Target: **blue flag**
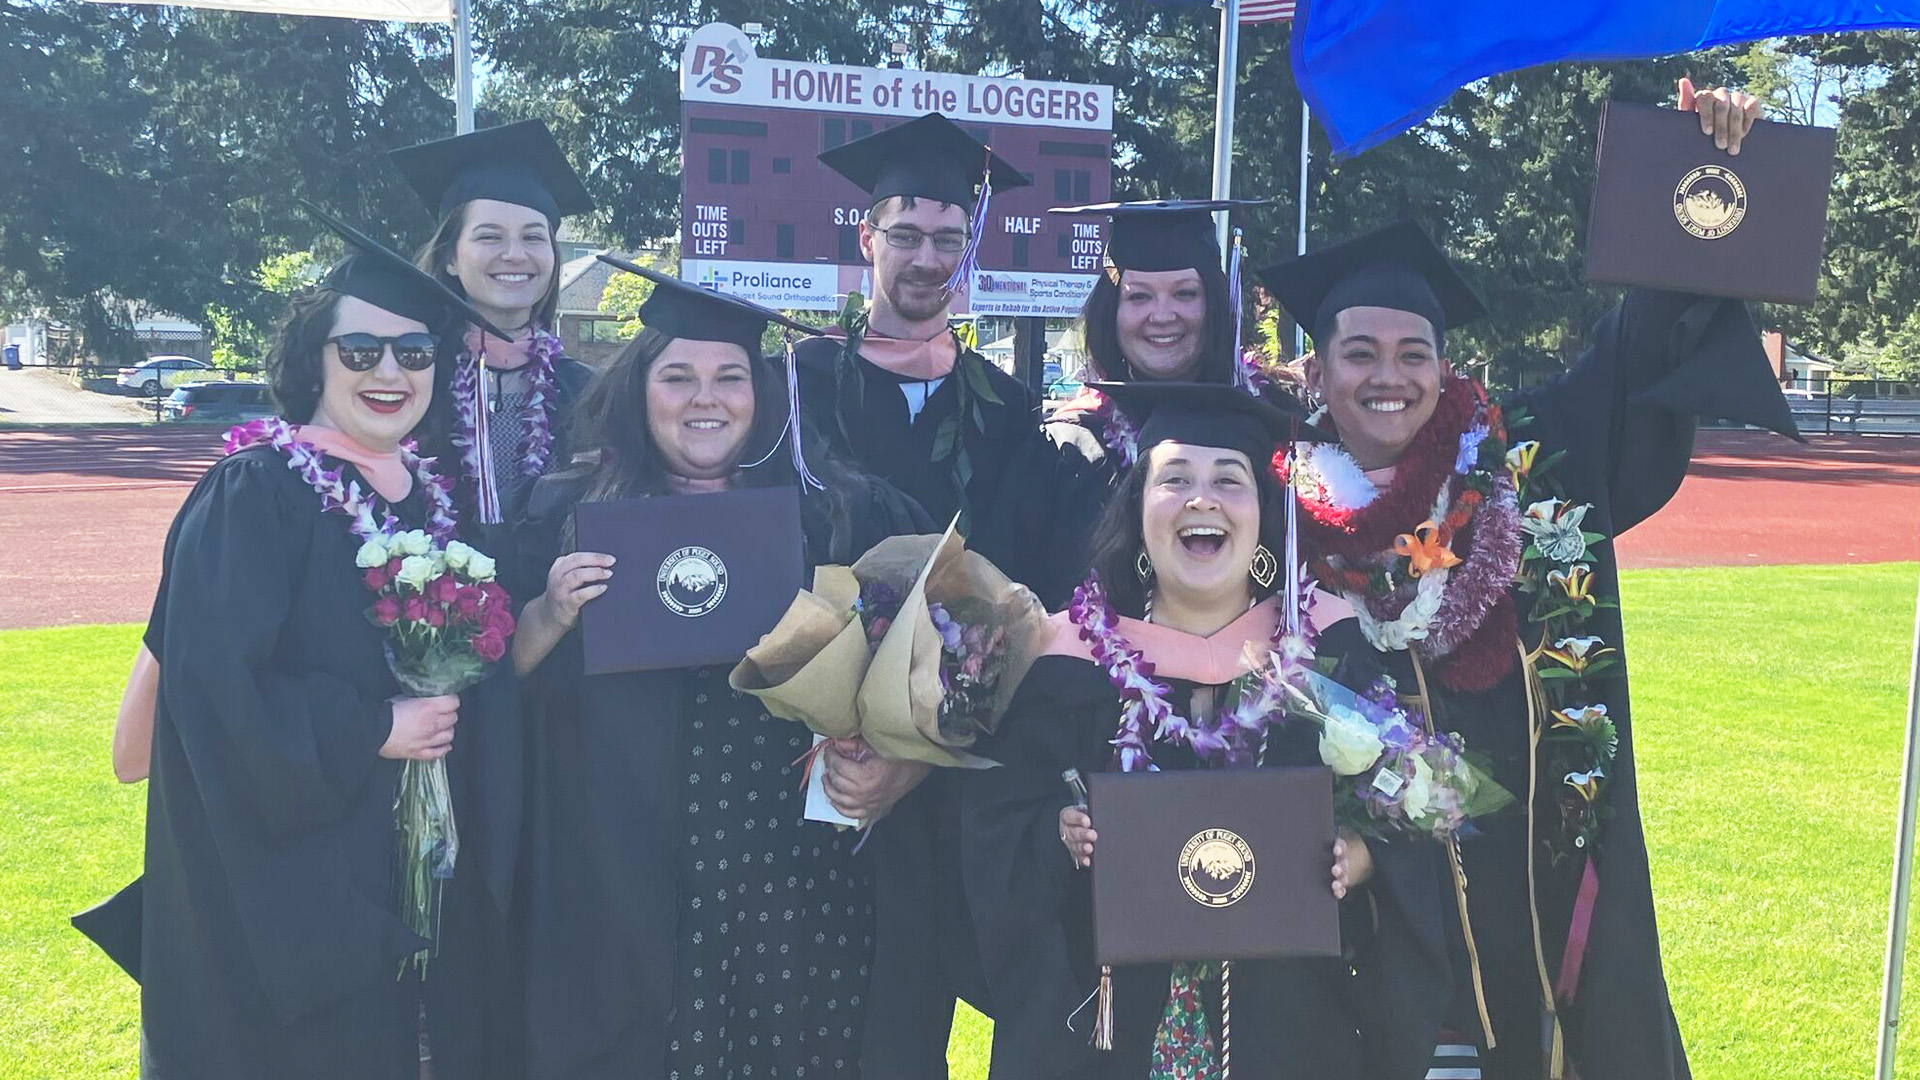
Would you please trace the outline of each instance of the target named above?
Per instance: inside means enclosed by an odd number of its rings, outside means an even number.
[[[1422,122],[1458,88],[1491,75],[1558,61],[1648,58],[1775,36],[1920,26],[1920,0],[1497,0],[1306,0],[1292,32],[1292,66],[1304,96],[1324,126],[1337,155],[1356,154]]]

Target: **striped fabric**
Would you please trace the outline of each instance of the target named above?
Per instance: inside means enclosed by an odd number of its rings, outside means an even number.
[[[1482,1076],[1477,1048],[1469,1044],[1444,1042],[1436,1046],[1431,1063],[1426,1074],[1426,1080],[1481,1080]]]
[[[1241,0],[1239,21],[1242,25],[1259,23],[1289,21],[1294,18],[1296,5],[1295,0]]]

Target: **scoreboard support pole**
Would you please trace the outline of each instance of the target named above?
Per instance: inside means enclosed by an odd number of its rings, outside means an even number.
[[[1014,358],[1015,374],[1027,387],[1036,402],[1044,400],[1045,390],[1044,364],[1046,351],[1046,319],[1042,317],[1023,316],[1015,318],[1014,337]]]

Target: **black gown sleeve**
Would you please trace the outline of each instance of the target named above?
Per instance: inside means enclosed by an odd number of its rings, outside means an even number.
[[[1799,436],[1746,306],[1738,301],[1635,288],[1595,325],[1592,343],[1567,373],[1519,398],[1539,419],[1538,432],[1550,433],[1551,439],[1522,429],[1514,439],[1543,438],[1543,453],[1564,447],[1576,461],[1571,466],[1588,484],[1603,485],[1610,498],[1615,536],[1659,510],[1678,489],[1691,454],[1697,416],[1717,417],[1761,426],[1798,440]]]
[[[292,617],[297,584],[310,541],[314,504],[296,505],[285,482],[268,471],[285,465],[244,454],[220,463],[182,514],[169,555],[163,624],[181,631],[164,633],[160,692],[216,827],[244,832],[251,841],[286,837],[339,820],[357,803],[391,731],[392,710],[387,701],[365,699],[354,686],[327,672],[290,670],[273,656],[282,628]]]
[[[1002,765],[970,776],[961,800],[961,858],[989,993],[997,1011],[992,1068],[994,1080],[1066,1076],[1096,1059],[1086,1040],[1094,1014],[1091,1005],[1077,1018],[1074,1032],[1066,1028],[1067,1018],[1095,986],[1079,977],[1092,963],[1091,954],[1064,929],[1091,904],[1090,874],[1074,868],[1058,833],[1058,812],[1073,801],[1060,773],[1066,768],[1099,771],[1114,714],[1111,692],[1103,673],[1086,661],[1049,655],[1037,661],[1022,684],[990,745],[980,749]]]

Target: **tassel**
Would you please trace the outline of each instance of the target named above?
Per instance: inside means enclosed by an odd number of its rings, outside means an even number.
[[[1242,230],[1237,228],[1233,232],[1227,276],[1229,280],[1229,305],[1233,314],[1233,382],[1236,387],[1252,392],[1254,386],[1243,350],[1243,319],[1242,262],[1244,254]]]
[[[988,147],[979,196],[970,221],[967,242],[954,271],[944,287],[949,294],[954,293],[965,287],[969,283],[977,262],[978,253],[988,219],[989,203],[992,192],[991,181],[992,149]]]
[[[475,463],[476,494],[480,521],[484,524],[501,524],[502,516],[494,469],[490,431],[491,415],[495,406],[492,399],[491,382],[485,363],[484,343],[486,334],[482,331],[482,346],[474,361],[477,366],[476,381],[476,402],[473,438],[476,446]]]
[[[1564,1032],[1556,1011],[1547,1008],[1542,1015],[1543,1076],[1548,1080],[1565,1080],[1566,1070]]]
[[[1231,961],[1221,962],[1221,1029],[1220,1080],[1230,1080],[1231,1072],[1231,989],[1230,985]]]
[[[786,338],[784,362],[789,416],[774,444],[763,457],[743,467],[748,468],[757,467],[772,459],[784,442],[789,443],[791,456],[803,493],[810,487],[816,490],[824,490],[825,485],[812,474],[805,461],[801,441],[802,426],[796,356],[790,332]]]
[[[1096,1050],[1109,1051],[1113,1049],[1114,1010],[1112,976],[1112,967],[1103,965],[1096,995],[1096,1011],[1092,1042]]]
[[[1285,611],[1287,631],[1291,636],[1301,633],[1302,567],[1299,550],[1298,497],[1290,482],[1285,490],[1285,522],[1286,538],[1284,543],[1285,575]],[[1288,478],[1297,475],[1297,443],[1289,447]]]

